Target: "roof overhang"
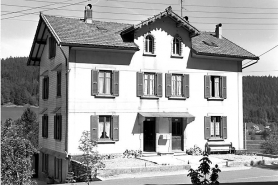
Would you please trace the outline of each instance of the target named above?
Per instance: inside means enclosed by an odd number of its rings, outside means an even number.
[[[247,59],[254,60],[259,60],[259,57],[255,56],[254,57],[248,56],[241,56],[231,55],[223,54],[213,53],[209,53],[199,52],[193,49],[193,48],[191,49],[192,53],[192,57],[199,58],[216,58],[216,57],[220,59],[221,57],[221,59],[234,60],[243,60]]]
[[[165,17],[169,17],[177,23],[177,27],[182,27],[189,31],[191,37],[192,37],[199,34],[200,32],[198,29],[193,26],[187,21],[186,20],[175,13],[173,12],[171,6],[169,6],[169,7],[165,9],[165,11],[153,16],[154,17],[149,18],[146,20],[136,25],[133,25],[125,29],[121,32],[121,35],[123,35],[138,29],[145,25],[148,25],[154,22],[158,19],[164,18]]]
[[[123,50],[126,51],[139,51],[139,47],[132,47],[134,48],[129,47],[115,46],[97,45],[87,44],[71,43],[67,43],[61,42],[61,45],[66,46],[68,46],[72,48],[78,48],[82,49],[87,48],[104,49]]]
[[[187,123],[189,123],[195,120],[195,116],[194,116],[187,112],[139,112],[141,113],[137,113],[140,114],[142,117],[147,118],[153,117],[168,118],[185,118],[187,119]]]

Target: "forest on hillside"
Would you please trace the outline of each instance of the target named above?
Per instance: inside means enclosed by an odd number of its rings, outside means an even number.
[[[11,58],[1,59],[1,104],[12,103],[16,105],[22,105],[27,104],[34,105],[38,105],[39,93],[39,67],[27,66],[27,57],[9,57]],[[278,123],[278,77],[266,76],[247,76],[243,78],[243,106],[244,122],[251,122],[264,125],[267,123],[275,122]]]
[[[278,77],[266,76],[247,76],[243,78],[243,112],[244,122],[251,122],[264,125],[268,123],[274,122],[278,123]]]
[[[8,103],[12,103],[16,105],[23,105],[27,104],[34,105],[38,105],[39,93],[39,67],[27,66],[27,57],[9,57],[11,58],[1,59],[1,105]]]

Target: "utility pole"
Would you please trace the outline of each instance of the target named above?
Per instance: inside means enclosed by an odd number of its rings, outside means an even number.
[[[181,0],[181,17],[183,17],[182,13],[183,7],[183,0]]]

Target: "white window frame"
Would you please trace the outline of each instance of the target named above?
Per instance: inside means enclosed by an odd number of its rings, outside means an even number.
[[[113,84],[112,77],[112,71],[108,70],[101,70],[99,71],[98,80],[98,89],[99,95],[112,95],[112,82]],[[109,80],[110,86],[109,88],[110,92],[107,92],[107,90],[108,90],[106,85],[107,83],[107,74],[110,74],[110,78]],[[100,74],[104,73],[102,74],[104,74],[103,80],[103,84],[99,83],[101,82],[100,77],[101,79]],[[101,86],[102,85],[103,92],[100,92]]]
[[[155,88],[156,84],[156,77],[155,73],[149,73],[147,72],[143,74],[143,92],[144,96],[156,96],[155,94],[156,90],[155,92],[156,88],[155,90],[156,86]],[[153,76],[153,88],[152,92],[153,92],[151,95],[151,85],[150,80],[151,82],[150,76]],[[147,79],[145,78],[147,75]],[[147,80],[147,84],[145,83]]]

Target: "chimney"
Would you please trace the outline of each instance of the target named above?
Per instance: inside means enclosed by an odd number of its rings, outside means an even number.
[[[216,36],[217,38],[222,39],[222,24],[220,23],[217,25],[216,26],[215,30]]]
[[[184,19],[189,22],[189,20],[188,16],[185,16]]]
[[[85,6],[84,17],[85,23],[90,23],[91,25],[92,21],[92,13],[93,15],[92,5],[91,4],[87,4],[89,5]]]

